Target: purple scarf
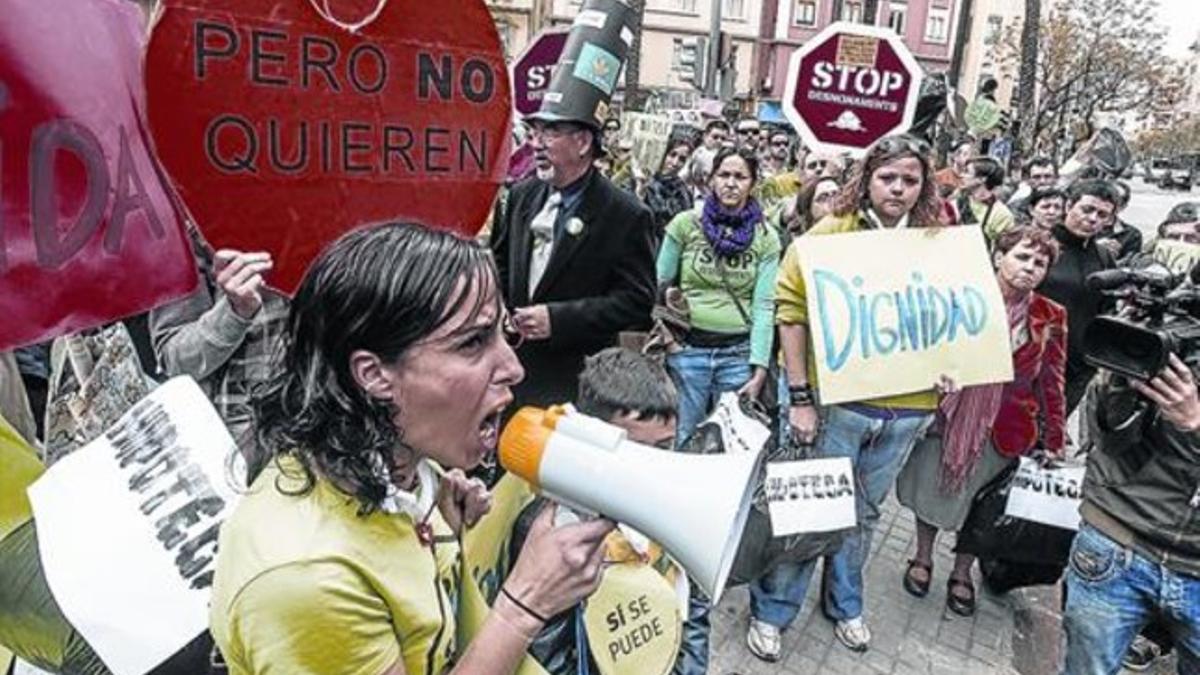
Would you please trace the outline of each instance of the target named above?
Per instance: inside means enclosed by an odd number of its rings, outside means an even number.
[[[709,194],[704,203],[701,219],[704,234],[714,251],[719,257],[728,258],[741,253],[748,249],[754,238],[755,228],[762,219],[762,209],[753,197],[749,198],[746,203],[739,211],[731,212],[725,209],[714,194]]]

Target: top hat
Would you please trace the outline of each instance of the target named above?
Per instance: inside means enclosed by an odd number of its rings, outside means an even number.
[[[549,88],[544,95],[538,111],[525,117],[526,121],[569,122],[582,125],[599,132],[609,115],[610,102],[634,35],[632,24],[634,16],[632,8],[622,0],[586,0],[575,18]]]

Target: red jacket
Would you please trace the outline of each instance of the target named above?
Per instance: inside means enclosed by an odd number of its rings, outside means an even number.
[[[998,452],[1008,458],[1026,454],[1038,444],[1039,437],[1046,450],[1057,451],[1065,445],[1065,407],[1064,380],[1066,353],[1067,314],[1062,306],[1034,292],[1029,308],[1028,324],[1029,340],[1013,354],[1014,380],[1005,385],[1000,409],[993,427],[992,440]]]

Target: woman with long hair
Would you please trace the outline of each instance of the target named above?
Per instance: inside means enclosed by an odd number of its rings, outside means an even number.
[[[211,628],[232,673],[382,673],[386,674],[513,673],[545,620],[591,594],[600,578],[604,538],[613,525],[603,520],[554,528],[550,508],[535,523],[489,614],[470,645],[457,643],[457,610],[464,604],[461,532],[490,507],[490,496],[479,482],[466,480],[462,472],[479,464],[497,446],[501,416],[524,372],[506,338],[509,334],[490,252],[476,243],[416,225],[388,224],[358,230],[334,242],[310,267],[293,298],[275,379],[256,401],[259,440],[268,460],[221,531],[211,607]]]
[[[811,181],[800,190],[790,208],[784,212],[785,231],[792,237],[797,237],[803,234],[823,218],[831,213],[841,190],[841,185],[836,178],[829,176],[820,176]]]
[[[779,236],[764,221],[762,209],[751,195],[759,176],[757,157],[750,151],[725,147],[716,154],[709,178],[709,192],[702,206],[681,213],[668,225],[656,266],[659,286],[678,285],[688,302],[690,327],[682,350],[667,357],[667,366],[680,395],[677,438],[681,445],[709,412],[721,393],[733,391],[757,398],[765,381],[773,337],[774,285],[780,250]]]
[[[691,190],[681,175],[681,170],[687,163],[691,155],[693,146],[689,139],[681,137],[671,141],[658,171],[645,188],[644,201],[651,212],[654,220],[656,237],[662,238],[665,227],[676,215],[692,208],[694,204]]]
[[[913,510],[916,521],[917,551],[904,573],[903,586],[912,596],[925,597],[931,585],[933,547],[939,530],[959,531],[966,520],[975,494],[1018,458],[1040,447],[1053,456],[1061,456],[1066,441],[1064,382],[1066,346],[1066,312],[1060,305],[1034,292],[1059,254],[1059,245],[1050,232],[1035,227],[1020,226],[1003,231],[996,241],[993,254],[997,282],[1007,309],[1013,352],[1014,379],[1009,383],[971,386],[946,396],[940,403],[937,428],[915,448],[896,481],[898,501]],[[972,616],[977,602],[971,575],[974,556],[958,553],[949,579],[946,603],[949,610],[962,616]]]
[[[788,385],[786,402],[791,431],[800,443],[814,443],[817,457],[849,457],[856,473],[858,524],[837,553],[825,558],[825,613],[835,621],[835,635],[849,650],[865,651],[872,635],[863,619],[863,566],[882,503],[908,453],[928,427],[939,399],[932,382],[926,391],[817,408],[818,396],[809,337],[807,297],[798,251],[811,236],[912,227],[937,227],[940,205],[933,181],[929,146],[912,136],[889,136],[875,143],[856,165],[832,212],[789,247],[781,264],[777,288],[777,320]],[[817,561],[782,564],[751,585],[752,615],[747,641],[750,651],[766,661],[778,659],[782,632],[798,615]],[[864,256],[869,256],[870,237],[863,237]]]

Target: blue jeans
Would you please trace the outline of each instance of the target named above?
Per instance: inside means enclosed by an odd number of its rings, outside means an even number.
[[[681,446],[711,411],[720,394],[737,390],[749,381],[751,375],[749,339],[736,345],[716,348],[686,347],[681,351],[667,356],[666,365],[677,391],[679,400],[676,433],[676,447]]]
[[[749,361],[750,352],[749,339],[729,347],[709,348],[688,346],[681,351],[667,356],[666,365],[678,393],[679,400],[676,430],[676,447],[681,446],[708,415],[722,393],[739,390],[750,378],[752,370]],[[703,675],[707,672],[709,655],[710,608],[709,601],[693,582],[688,615],[682,627],[683,634],[678,658],[673,671],[675,675]]]
[[[1155,617],[1159,618],[1172,635],[1178,648],[1178,673],[1200,673],[1200,578],[1175,572],[1121,545],[1085,523],[1073,542],[1066,579],[1067,597],[1064,624],[1067,636],[1066,673],[1070,675],[1106,675],[1118,672],[1124,655],[1138,632]]]
[[[824,612],[835,621],[854,619],[863,615],[863,567],[869,551],[874,528],[880,516],[880,508],[912,448],[925,432],[933,418],[932,414],[879,419],[836,405],[824,409],[815,450],[816,457],[849,457],[853,462],[856,481],[856,501],[857,527],[844,542],[838,552],[825,558],[824,575]],[[761,621],[785,630],[800,612],[817,559],[803,562],[781,564],[750,585],[752,616]]]
[[[672,675],[706,675],[708,670],[709,652],[710,615],[711,609],[710,600],[696,584],[689,579],[690,588],[688,615],[682,625],[681,643]]]

